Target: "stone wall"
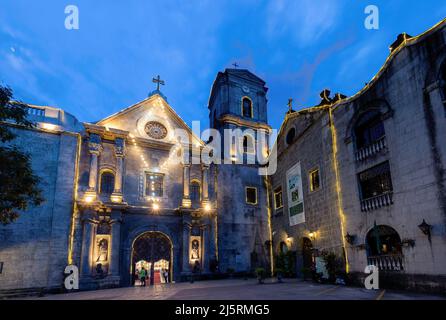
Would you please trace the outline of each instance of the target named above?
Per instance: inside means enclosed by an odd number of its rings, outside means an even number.
[[[12,142],[30,155],[33,170],[41,179],[40,187],[43,191],[44,203],[37,207],[30,207],[26,212],[22,212],[17,221],[5,226],[0,225],[0,262],[4,263],[3,270],[0,276],[0,290],[35,288],[53,289],[62,287],[63,281],[63,272],[67,263],[69,236],[73,204],[75,171],[78,137],[70,133],[58,133],[40,130],[14,129],[18,137]]]

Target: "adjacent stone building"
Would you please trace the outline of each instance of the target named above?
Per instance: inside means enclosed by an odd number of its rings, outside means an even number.
[[[316,265],[318,270],[324,272],[321,256],[322,252],[332,252],[343,258],[350,277],[357,280],[363,279],[365,266],[372,264],[377,266],[381,272],[382,285],[397,285],[401,287],[444,291],[446,284],[446,195],[445,184],[446,138],[446,23],[444,21],[416,38],[403,33],[391,47],[391,54],[378,74],[357,94],[349,98],[336,94],[332,99],[328,90],[322,92],[320,105],[296,112],[291,109],[287,114],[276,143],[279,169],[271,178],[271,192],[275,194],[272,224],[275,255],[288,250],[296,251],[297,274]],[[304,205],[298,221],[294,218],[297,213],[290,209],[295,203],[287,195],[296,179],[301,186],[298,197]],[[297,164],[301,165],[298,172],[290,170]]]

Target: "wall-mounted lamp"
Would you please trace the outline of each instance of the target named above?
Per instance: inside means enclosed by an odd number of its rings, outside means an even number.
[[[314,241],[317,235],[317,232],[310,232],[309,234],[310,240]]]
[[[418,226],[423,233],[424,234],[428,236],[429,242],[431,238],[431,233],[432,225],[429,224],[425,222],[424,218],[422,222],[419,226],[418,224]]]
[[[293,239],[294,238],[290,236],[286,238],[286,242],[288,243],[292,243]]]
[[[346,233],[345,238],[346,242],[350,244],[351,245],[353,244],[356,237],[355,235],[350,235],[347,231],[347,235]]]

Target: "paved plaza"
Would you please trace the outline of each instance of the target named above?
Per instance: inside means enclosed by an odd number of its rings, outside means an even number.
[[[444,300],[446,297],[406,292],[398,292],[390,290],[367,290],[363,288],[329,285],[323,285],[310,282],[305,282],[293,279],[285,280],[283,284],[270,281],[260,286],[254,279],[244,280],[235,279],[233,280],[225,280],[203,281],[192,283],[187,282],[143,287],[134,287],[78,292],[63,294],[49,295],[39,298],[33,297],[27,299],[68,300],[163,300],[167,299],[178,300],[300,300],[432,300]]]

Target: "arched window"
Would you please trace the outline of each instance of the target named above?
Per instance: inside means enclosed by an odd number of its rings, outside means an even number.
[[[365,148],[374,145],[378,143],[385,137],[385,133],[384,126],[380,112],[372,111],[365,114],[356,122],[354,130],[356,146],[357,150]]]
[[[242,109],[243,117],[253,118],[253,114],[252,101],[247,97],[243,97],[242,102]]]
[[[114,184],[115,178],[113,173],[111,172],[106,171],[101,174],[100,185],[100,194],[109,195],[113,193],[114,189]]]
[[[368,264],[377,266],[381,270],[397,271],[404,270],[401,240],[399,235],[392,227],[384,225],[376,225],[368,232],[366,238],[366,246],[367,250]]]
[[[400,237],[394,229],[389,226],[383,225],[376,225],[367,233],[367,254],[370,256],[382,255],[395,254],[402,254],[401,241]]]
[[[190,185],[190,198],[193,203],[198,203],[200,200],[200,191],[201,193],[200,183],[197,181],[192,181]]]
[[[245,135],[244,137],[243,135],[243,149],[244,153],[254,154],[255,152],[255,146],[254,139],[253,137],[249,135]]]
[[[292,144],[295,138],[296,131],[294,127],[292,127],[288,132],[286,136],[286,142],[288,145]]]

